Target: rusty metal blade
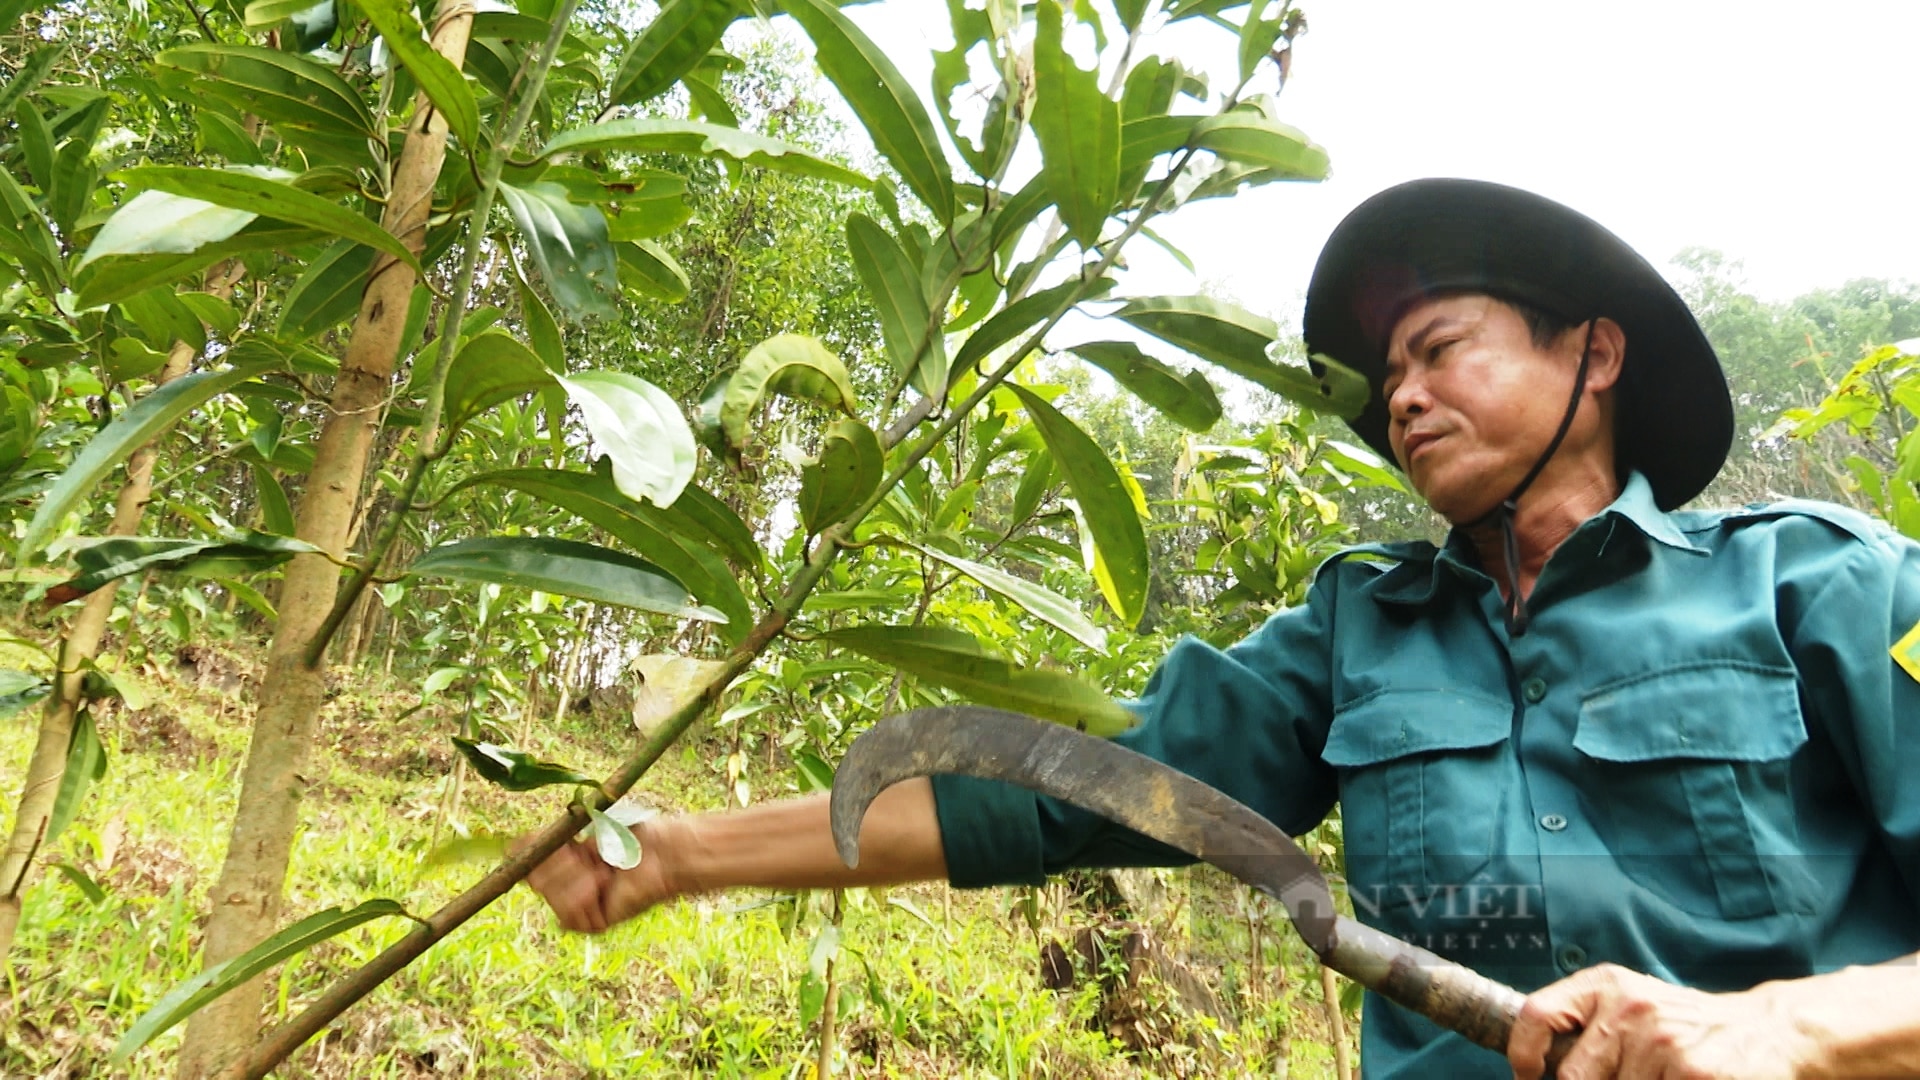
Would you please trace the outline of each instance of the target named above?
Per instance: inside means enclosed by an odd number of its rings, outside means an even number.
[[[884,719],[854,741],[837,770],[831,798],[831,819],[836,848],[847,866],[857,865],[860,824],[869,805],[881,790],[907,778],[955,773],[1004,781],[1076,805],[1211,864],[1281,902],[1306,944],[1320,955],[1332,948],[1336,911],[1327,883],[1312,859],[1280,828],[1213,787],[1121,745],[1016,713],[975,706],[951,706],[918,710]]]

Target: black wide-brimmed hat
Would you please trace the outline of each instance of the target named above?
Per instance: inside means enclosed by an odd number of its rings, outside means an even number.
[[[1673,509],[1697,495],[1718,474],[1732,442],[1733,414],[1727,383],[1714,351],[1684,301],[1648,262],[1600,224],[1561,204],[1508,186],[1461,179],[1425,179],[1402,184],[1370,198],[1338,225],[1320,256],[1307,295],[1303,326],[1308,355],[1328,357],[1362,373],[1374,390],[1366,407],[1349,425],[1367,444],[1391,462],[1387,409],[1381,390],[1388,339],[1397,320],[1415,301],[1438,295],[1468,291],[1521,302],[1576,323],[1604,315],[1621,324],[1627,346],[1615,397],[1616,445],[1620,466],[1645,474],[1662,509]],[[1568,387],[1541,387],[1541,391],[1563,396]]]

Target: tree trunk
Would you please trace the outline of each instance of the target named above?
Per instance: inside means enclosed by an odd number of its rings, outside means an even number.
[[[29,875],[32,856],[41,844],[62,776],[80,700],[83,664],[95,658],[112,611],[120,581],[115,580],[90,594],[66,634],[52,697],[43,711],[36,745],[31,757],[12,833],[0,865],[0,884],[7,891],[0,899],[0,964],[9,954],[21,912],[21,896]],[[127,536],[137,533],[149,495],[156,454],[151,445],[135,451],[127,463],[127,479],[118,496],[108,535]],[[156,388],[185,374],[196,352],[186,342],[176,342],[156,380]]]
[[[323,702],[322,665],[306,659],[337,598],[340,568],[320,555],[300,555],[289,562],[280,594],[279,618],[261,688],[238,807],[221,876],[212,891],[202,964],[208,967],[244,952],[276,930],[318,712]],[[389,388],[417,275],[385,255],[375,257],[296,518],[296,536],[338,556],[344,553],[384,400]],[[446,121],[422,94],[417,96],[382,223],[415,253],[422,252],[433,190],[445,156]],[[198,1080],[245,1051],[257,1036],[263,979],[254,979],[191,1017],[179,1061],[178,1076]],[[474,9],[470,1],[443,4],[431,37],[434,48],[458,68],[463,65]]]

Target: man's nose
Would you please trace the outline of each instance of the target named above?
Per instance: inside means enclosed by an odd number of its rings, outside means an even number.
[[[1391,419],[1405,421],[1422,414],[1430,407],[1431,401],[1422,381],[1410,375],[1402,378],[1386,399]]]

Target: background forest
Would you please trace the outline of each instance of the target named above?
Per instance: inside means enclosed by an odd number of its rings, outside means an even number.
[[[845,743],[881,715],[966,698],[1111,732],[1156,661],[1182,633],[1229,643],[1302,594],[1317,564],[1344,543],[1438,533],[1398,480],[1340,425],[1365,388],[1299,353],[1290,298],[1131,294],[1123,272],[1129,246],[1165,244],[1154,219],[1252,186],[1322,180],[1328,153],[1278,117],[1300,13],[1284,0],[949,1],[954,43],[919,87],[832,2],[466,0],[159,0],[35,8],[0,0],[0,585],[0,770],[9,838],[0,870],[0,1073],[9,1076],[922,1076],[1347,1075],[1359,999],[1317,968],[1269,906],[1210,871],[1073,876],[1043,889],[953,894],[942,888],[714,898],[653,912],[598,939],[564,935],[518,881],[541,855],[582,831],[616,864],[644,858],[622,823],[643,812],[723,808],[825,788]],[[1852,503],[1920,536],[1920,285],[1861,279],[1774,304],[1745,293],[1737,260],[1694,249],[1670,268],[1729,369],[1741,425],[1732,463],[1703,503],[1818,497]],[[1213,38],[1224,67],[1156,52],[1172,25]],[[1337,874],[1337,818],[1304,841]]]

